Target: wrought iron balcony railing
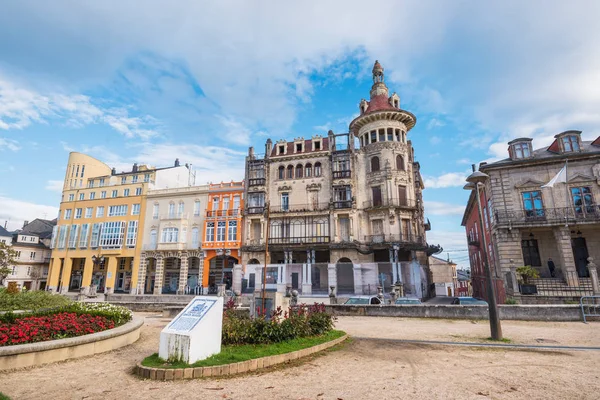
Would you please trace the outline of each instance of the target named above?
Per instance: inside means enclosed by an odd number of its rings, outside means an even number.
[[[297,236],[295,237],[269,237],[269,245],[286,244],[311,244],[330,243],[330,236]]]
[[[271,206],[268,210],[272,213],[297,212],[323,211],[329,209],[329,203],[313,203],[309,204],[307,203],[305,204],[285,205]]]
[[[404,243],[413,243],[425,245],[425,239],[421,236],[409,234],[408,235],[394,234],[376,234],[374,235],[366,235],[364,238],[365,243],[374,244],[381,244]]]
[[[334,208],[337,209],[352,208],[352,200],[340,200],[338,201],[334,201],[333,204]]]
[[[233,216],[237,216],[241,213],[239,209],[229,209],[227,210],[210,210],[206,211],[206,217],[220,217]]]
[[[403,199],[398,199],[394,198],[390,199],[384,199],[368,200],[363,203],[363,207],[366,209],[370,209],[384,207],[390,207],[411,208],[416,208],[417,204],[415,201]]]
[[[500,225],[514,224],[533,225],[546,225],[570,223],[572,224],[580,222],[595,222],[600,221],[600,206],[594,205],[581,206],[557,208],[547,208],[535,210],[530,210],[506,211],[496,210],[493,222]]]

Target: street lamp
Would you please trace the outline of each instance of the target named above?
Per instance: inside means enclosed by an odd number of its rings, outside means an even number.
[[[471,175],[466,178],[467,183],[464,187],[465,190],[475,190],[476,195],[476,199],[479,217],[479,227],[482,234],[483,254],[484,268],[487,280],[488,299],[489,309],[489,317],[491,333],[492,340],[502,340],[502,331],[499,317],[495,291],[495,285],[492,279],[492,274],[488,260],[487,247],[487,242],[485,232],[483,225],[483,214],[482,210],[479,190],[489,178],[488,174],[478,171],[474,171]]]

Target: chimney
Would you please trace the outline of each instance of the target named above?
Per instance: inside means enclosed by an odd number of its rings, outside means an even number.
[[[250,158],[253,158],[254,154],[254,149],[253,147],[249,147],[249,149],[248,154]]]
[[[174,164],[175,167],[179,167],[180,166],[180,162],[178,158],[176,158]]]
[[[25,220],[23,224],[23,230],[26,226],[27,224],[28,226],[29,221]]]
[[[116,176],[116,168],[112,168],[111,174],[114,176],[115,174]]]
[[[272,150],[272,142],[270,138],[269,138],[266,143],[265,148],[265,156],[267,159],[270,155]]]
[[[132,172],[138,172],[138,164],[136,163],[134,163],[132,168]]]

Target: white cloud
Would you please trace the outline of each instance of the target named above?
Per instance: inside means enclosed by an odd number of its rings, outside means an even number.
[[[424,183],[426,188],[440,188],[457,187],[461,187],[465,185],[466,181],[467,175],[463,173],[446,173],[437,177],[425,176],[424,179]]]
[[[48,180],[45,189],[53,192],[62,193],[64,183],[63,181],[55,180]]]
[[[426,215],[445,215],[443,216],[452,215],[463,215],[465,209],[465,205],[455,205],[442,202],[432,201],[425,201],[425,211]]]
[[[468,252],[466,251],[468,248],[465,231],[464,230],[450,231],[433,230],[427,233],[427,242],[430,244],[440,244],[443,248],[442,253],[435,256],[446,259],[448,253],[449,253],[450,259],[457,263],[458,266],[462,268],[469,268]]]
[[[430,130],[440,127],[442,127],[446,125],[446,123],[438,119],[434,118],[430,120],[427,125],[427,129]]]
[[[17,229],[22,227],[25,220],[30,221],[36,218],[52,219],[56,218],[58,211],[58,207],[37,204],[14,199],[0,195],[0,221],[3,226],[5,221],[8,221],[7,229],[12,230]]]
[[[56,119],[63,121],[66,125],[79,128],[89,124],[100,123],[107,124],[120,133],[129,138],[137,137],[145,139],[158,135],[156,120],[149,116],[137,117],[130,116],[128,110],[124,108],[102,108],[93,104],[90,97],[78,94],[68,95],[53,92],[45,94],[19,86],[0,75],[0,130],[23,129],[34,123],[40,123],[44,124]],[[0,149],[4,142],[8,139],[0,139]],[[11,150],[17,147],[14,140]]]
[[[251,143],[251,139],[252,133],[249,128],[240,122],[236,120],[232,117],[227,117],[218,115],[217,118],[220,122],[223,128],[219,135],[223,140],[234,144],[247,146]]]
[[[466,158],[463,158],[458,160],[457,159],[456,164],[461,165],[466,165],[471,164],[470,160]]]
[[[442,142],[442,139],[440,137],[436,136],[431,136],[433,137],[430,137],[429,141],[432,145],[436,145]]]
[[[15,152],[21,149],[21,148],[16,140],[5,138],[0,137],[0,151],[4,149],[7,149],[12,151]]]

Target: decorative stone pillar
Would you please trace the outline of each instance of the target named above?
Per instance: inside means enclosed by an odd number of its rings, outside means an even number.
[[[312,294],[312,288],[311,275],[312,265],[310,264],[303,264],[302,281],[302,292],[304,295],[308,294]]]
[[[180,255],[180,270],[178,286],[177,295],[186,294],[186,290],[188,279],[188,253],[185,252]]]
[[[330,264],[332,263],[328,264],[328,280],[329,286],[334,286],[335,293],[337,296],[337,275],[336,264]]]
[[[579,286],[579,281],[576,276],[576,270],[571,241],[570,227],[561,226],[553,229],[554,236],[556,241],[556,246],[559,252],[560,260],[560,267],[562,270],[566,283],[570,286]]]
[[[162,255],[157,255],[156,259],[155,274],[155,279],[153,295],[161,295],[163,286],[164,276],[164,261]]]
[[[600,294],[600,286],[598,278],[598,274],[597,265],[593,262],[593,257],[589,257],[587,266],[591,280],[592,284],[592,288],[594,296],[599,296]]]
[[[204,263],[205,253],[204,251],[200,251],[198,256],[199,260],[199,264],[198,269],[199,267],[198,276],[198,284],[201,288],[202,286],[202,291],[200,293],[201,295],[204,294],[203,282],[204,270]]]
[[[362,295],[363,293],[363,286],[362,273],[361,264],[353,264],[353,268],[354,288],[354,293],[358,295]]]
[[[514,264],[513,260],[511,258],[510,263],[510,270],[509,274],[510,278],[510,283],[509,285],[507,281],[507,288],[510,288],[512,285],[512,290],[513,294],[519,293],[518,279],[517,278],[516,267]]]
[[[137,288],[137,292],[134,294],[143,295],[145,292],[146,277],[147,269],[147,265],[146,254],[142,253],[140,257],[138,272]]]
[[[232,279],[232,289],[234,293],[239,292],[241,293],[242,287],[242,265],[240,264],[236,264],[233,266]]]

